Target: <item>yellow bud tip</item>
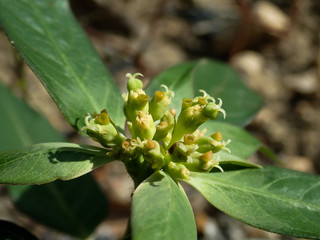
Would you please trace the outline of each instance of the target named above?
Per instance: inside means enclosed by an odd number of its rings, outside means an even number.
[[[121,147],[124,149],[125,149],[129,148],[130,144],[128,141],[124,141],[121,143]]]
[[[198,98],[198,103],[203,106],[205,106],[207,103],[206,99],[202,98]]]
[[[194,144],[196,141],[196,137],[192,134],[188,134],[184,135],[184,143],[188,145]]]
[[[151,150],[155,148],[156,146],[156,144],[154,143],[155,142],[150,139],[148,139],[145,146],[147,150]]]
[[[223,139],[222,135],[220,131],[218,131],[210,136],[212,137],[212,138],[217,141],[221,141]]]
[[[106,110],[102,110],[100,114],[97,115],[95,119],[96,119],[97,123],[101,124],[102,125],[108,125],[110,123],[110,119],[108,114]]]
[[[187,98],[183,98],[182,101],[182,109],[185,109],[191,106],[192,106],[193,101],[191,100],[193,99]]]
[[[167,121],[163,121],[161,122],[157,125],[157,129],[160,129],[158,130],[163,129],[164,129],[168,127],[168,122]]]
[[[211,150],[207,152],[200,156],[200,159],[207,163],[213,158],[213,153]]]
[[[165,98],[165,93],[161,91],[156,91],[154,97],[155,101],[158,102],[159,102]]]
[[[137,101],[141,103],[145,103],[148,102],[150,97],[148,95],[144,94],[139,94],[137,98]]]
[[[172,108],[168,111],[174,116],[176,115],[176,109]]]

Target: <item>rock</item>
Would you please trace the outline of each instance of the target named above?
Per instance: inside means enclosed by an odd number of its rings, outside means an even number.
[[[299,156],[293,155],[295,156],[286,155],[282,158],[284,162],[286,167],[297,171],[305,172],[310,173],[314,173],[314,171],[313,164],[311,159],[303,156]]]
[[[246,74],[249,77],[254,77],[258,75],[262,74],[264,66],[264,59],[262,55],[256,52],[252,51],[245,51],[237,54],[232,57],[231,61],[231,65],[235,68]]]
[[[318,70],[312,69],[298,74],[294,74],[286,76],[283,80],[283,82],[287,88],[298,93],[307,95],[312,94],[314,94],[318,92],[319,87],[317,71]]]
[[[280,36],[288,31],[291,25],[289,17],[279,8],[275,5],[270,2],[262,0],[261,1],[257,1],[254,5],[252,11],[257,25],[270,34],[276,36]]]

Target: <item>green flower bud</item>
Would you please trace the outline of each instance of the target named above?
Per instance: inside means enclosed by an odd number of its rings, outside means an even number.
[[[170,129],[171,130],[173,127],[174,126],[169,126],[168,123],[169,122],[163,121],[159,123],[156,127],[156,132],[154,136],[154,139],[158,141],[159,141],[163,140],[168,134]]]
[[[174,125],[175,119],[175,115],[176,113],[174,109],[173,108],[168,111],[166,111],[166,112],[161,119],[160,123],[156,126],[156,132],[154,138],[155,140],[159,141],[163,141],[163,145],[166,146],[170,142],[171,138],[172,135],[171,135]]]
[[[170,145],[177,141],[181,140],[182,137],[186,134],[192,133],[197,130],[198,127],[206,121],[208,120],[208,116],[207,118],[203,113],[202,115],[202,107],[199,105],[195,105],[190,107],[189,107],[182,111],[179,116],[176,125],[174,129],[173,134],[171,141],[169,145]]]
[[[171,156],[172,156],[172,160],[176,162],[183,162],[187,161],[190,154],[190,153],[187,146],[181,142],[176,142],[170,147],[168,151]]]
[[[132,124],[132,129],[134,132],[136,137],[138,137],[141,139],[152,139],[156,131],[156,126],[155,128],[154,122],[152,118],[151,114],[150,114],[140,111],[134,122]]]
[[[183,139],[184,139],[184,143],[187,149],[188,149],[188,153],[190,153],[190,154],[194,152],[198,149],[198,145],[196,143],[196,137],[192,134],[186,134]]]
[[[207,136],[202,137],[197,140],[196,143],[198,146],[197,152],[204,153],[208,151],[212,151],[214,153],[218,152],[222,150],[225,150],[229,152],[231,151],[226,147],[231,141],[229,138],[227,141],[217,140],[213,138],[222,139],[222,137],[221,133],[217,132],[209,137]]]
[[[221,108],[222,104],[222,100],[219,98],[218,97],[219,103],[220,104],[215,104],[215,102],[210,102],[204,107],[203,112],[206,116],[212,120],[216,119],[219,115],[219,113],[220,111],[223,115],[225,119],[226,115],[225,111]]]
[[[138,91],[136,90],[141,89],[143,88],[143,84],[141,80],[137,79],[136,80],[136,76],[142,76],[142,77],[144,76],[140,73],[136,73],[132,75],[133,74],[127,73],[126,75],[129,79],[127,83],[127,88],[130,93],[131,89],[133,91]]]
[[[182,137],[186,134],[192,133],[197,130],[198,127],[205,122],[210,119],[215,119],[218,115],[220,111],[225,117],[225,111],[221,108],[222,104],[221,98],[219,101],[219,105],[215,104],[215,99],[207,94],[204,90],[200,90],[203,94],[203,96],[200,96],[193,99],[185,98],[182,101],[181,112],[177,120],[177,122],[173,132],[173,135],[169,146],[175,142],[180,141]]]
[[[212,138],[217,141],[221,141],[223,139],[222,135],[220,131],[217,131],[217,132],[209,136]]]
[[[170,175],[173,178],[177,180],[183,179],[188,180],[190,180],[189,174],[190,176],[190,171],[187,167],[180,163],[175,163],[171,161],[168,165],[167,167],[167,171]]]
[[[156,91],[154,96],[150,102],[149,105],[150,113],[155,121],[156,121],[162,118],[171,102],[171,98],[174,97],[174,92],[169,90],[167,86],[166,85],[162,85],[160,86],[165,88],[165,92],[160,91]]]
[[[184,143],[187,145],[191,145],[196,143],[196,137],[192,134],[186,134],[184,137]]]
[[[126,140],[121,143],[121,147],[122,151],[123,154],[129,157],[134,157],[137,151],[137,149],[138,145],[136,140],[134,139],[130,140]]]
[[[222,172],[223,170],[219,165],[219,155],[214,161],[213,158],[214,156],[212,151],[209,151],[203,154],[197,152],[193,154],[192,155],[189,161],[185,163],[183,163],[190,171],[201,172],[207,172],[211,171],[211,169],[215,167],[220,169]]]
[[[139,112],[149,113],[148,112],[149,107],[148,102],[150,97],[148,95],[147,96],[143,90],[138,90],[137,92],[131,91],[130,90],[129,94],[127,98],[127,101],[124,106],[124,111],[126,116],[129,121],[133,121],[138,115]]]
[[[142,90],[143,84],[141,80],[137,79],[136,80],[136,76],[143,76],[142,74],[138,73],[133,74],[133,75],[129,73],[128,72],[126,76],[130,79],[129,80],[127,84],[128,93],[127,94],[123,94],[122,96],[124,100],[124,105],[123,109],[126,117],[128,121],[133,122],[138,115],[140,111],[147,113],[148,113],[149,107],[148,100],[149,102],[150,97],[146,94],[144,90]]]
[[[145,160],[152,164],[152,168],[155,169],[159,169],[163,167],[165,163],[164,156],[161,151],[161,150],[160,146],[158,142],[150,139],[146,140],[145,140],[143,144],[143,152]]]
[[[193,104],[193,100],[189,98],[183,98],[182,101],[181,111],[182,111],[192,106]]]
[[[102,144],[103,146],[108,147],[113,147],[121,143],[125,137],[120,133],[119,133],[115,127],[112,123],[108,114],[106,110],[102,110],[99,114],[94,117],[94,118],[90,115],[85,118],[85,122],[86,126],[81,129],[80,131],[84,131],[94,140]]]

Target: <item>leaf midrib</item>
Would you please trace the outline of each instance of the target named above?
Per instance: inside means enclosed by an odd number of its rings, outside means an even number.
[[[33,2],[29,1],[31,6],[34,10],[47,36],[47,38],[52,44],[55,48],[58,54],[62,60],[65,65],[66,68],[70,70],[70,72],[74,77],[74,78],[77,82],[78,83],[80,88],[91,104],[95,110],[99,110],[98,104],[97,103],[86,90],[86,89],[82,82],[81,81],[80,77],[79,77],[71,66],[70,63],[66,57],[61,50],[59,46],[55,40],[45,21],[41,18],[41,14],[39,14],[39,10],[38,9]]]

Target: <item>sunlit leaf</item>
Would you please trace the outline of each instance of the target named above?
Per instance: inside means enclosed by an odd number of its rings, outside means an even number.
[[[0,3],[0,23],[7,34],[11,42],[23,58],[39,78],[62,112],[71,125],[77,129],[84,125],[84,118],[88,113],[99,112],[106,108],[114,121],[121,127],[123,127],[124,121],[122,110],[122,99],[118,90],[111,76],[102,63],[85,34],[73,16],[66,0],[21,0],[17,1],[3,0]]]
[[[106,156],[107,151],[101,148],[100,148],[69,143],[42,143],[19,149],[3,151],[0,152],[0,183],[19,184],[41,184],[53,181],[57,179],[67,180],[75,178],[87,173],[96,168],[113,160]]]
[[[250,169],[220,173],[196,173],[192,175],[190,181],[186,181],[201,192],[206,199],[213,205],[219,209],[235,218],[248,224],[265,230],[295,237],[320,239],[320,179],[318,176],[275,167],[267,167],[258,169]]]
[[[140,185],[138,186],[133,195],[132,218],[131,224],[133,235],[133,240],[164,240],[162,239],[178,240],[182,239],[187,240],[197,240],[197,235],[195,222],[191,206],[182,187],[166,174],[161,171],[160,172],[156,172],[152,175]]]

